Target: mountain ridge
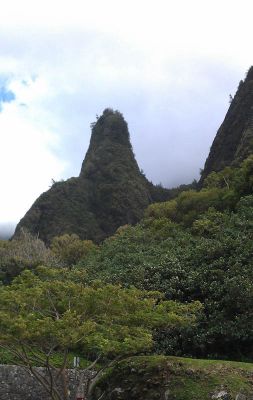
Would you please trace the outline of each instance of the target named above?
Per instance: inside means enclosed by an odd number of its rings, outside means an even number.
[[[231,102],[223,122],[218,130],[211,147],[202,172],[200,180],[201,187],[206,177],[212,172],[218,172],[228,166],[237,166],[248,156],[253,152],[253,66],[251,66],[247,72],[245,80],[240,82],[238,88],[234,97],[231,96]]]

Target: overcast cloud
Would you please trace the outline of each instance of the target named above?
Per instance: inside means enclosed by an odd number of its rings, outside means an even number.
[[[52,179],[59,180],[78,175],[90,138],[90,123],[108,106],[122,112],[128,123],[135,154],[140,167],[154,183],[162,183],[168,187],[190,182],[197,177],[207,156],[212,141],[229,105],[229,94],[234,94],[239,83],[252,63],[252,18],[253,6],[251,1],[195,1],[185,0],[127,1],[123,0],[63,1],[10,1],[1,7],[0,42],[0,166],[1,170],[0,233],[11,225],[15,225],[41,193],[49,188]]]

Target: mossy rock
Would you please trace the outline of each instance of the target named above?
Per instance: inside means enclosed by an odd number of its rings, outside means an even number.
[[[152,356],[133,357],[121,362],[115,367],[111,369],[100,379],[94,391],[92,400],[98,400],[104,392],[103,400],[200,400],[217,399],[224,400],[240,398],[247,400],[253,398],[252,395],[253,364],[225,361],[203,360],[187,359],[174,357]]]

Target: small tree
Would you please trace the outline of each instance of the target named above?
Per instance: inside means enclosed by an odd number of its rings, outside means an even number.
[[[119,286],[96,283],[89,287],[81,280],[79,272],[63,270],[50,270],[40,267],[36,275],[30,271],[24,271],[10,286],[0,288],[0,344],[12,354],[19,363],[29,370],[38,381],[42,384],[53,400],[67,400],[69,396],[66,378],[67,356],[69,350],[79,351],[91,361],[88,369],[93,368],[100,359],[103,366],[94,374],[87,387],[86,394],[89,399],[93,387],[107,365],[115,363],[118,358],[132,354],[150,350],[153,344],[152,335],[152,329],[161,326],[177,326],[183,324],[192,324],[194,316],[200,307],[199,303],[193,303],[189,305],[182,305],[169,301],[163,301],[160,293],[143,291],[135,289],[123,289]],[[63,357],[60,368],[56,369],[52,358],[56,351],[61,353]],[[33,365],[42,366],[45,370],[44,374],[35,369]],[[62,377],[62,390],[59,390],[57,380]]]
[[[10,282],[13,278],[21,273],[25,269],[34,269],[40,265],[45,265],[55,267],[59,265],[59,262],[51,250],[46,247],[45,243],[36,236],[33,235],[25,229],[22,228],[17,236],[13,240],[4,242],[4,245],[0,246],[0,268],[3,281],[6,283]]]
[[[96,248],[96,245],[90,240],[82,240],[75,234],[65,234],[63,235],[54,237],[51,246],[52,253],[66,266],[70,267],[78,263],[80,260],[85,258],[88,253]]]

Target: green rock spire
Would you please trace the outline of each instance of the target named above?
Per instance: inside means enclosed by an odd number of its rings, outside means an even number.
[[[168,190],[153,186],[140,171],[132,150],[127,124],[121,113],[107,108],[92,126],[92,133],[89,148],[83,162],[79,177],[71,178],[67,181],[54,183],[52,187],[38,198],[17,226],[15,234],[24,226],[31,232],[40,236],[44,241],[49,242],[55,236],[67,233],[76,233],[83,239],[91,239],[97,242],[114,233],[119,226],[126,224],[134,224],[142,217],[144,209],[153,201],[163,200],[168,194]]]

